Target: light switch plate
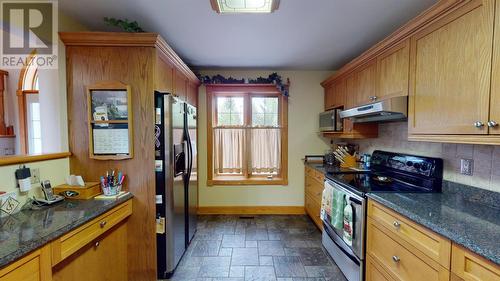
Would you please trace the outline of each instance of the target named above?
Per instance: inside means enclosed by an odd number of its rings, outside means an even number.
[[[31,184],[35,184],[40,183],[40,173],[39,168],[32,168],[30,169],[31,175]]]
[[[472,176],[473,174],[473,164],[475,162],[471,159],[461,159],[460,172],[461,174],[466,175]]]

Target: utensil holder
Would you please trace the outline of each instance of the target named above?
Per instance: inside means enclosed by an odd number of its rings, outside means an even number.
[[[122,185],[117,185],[115,186],[101,186],[102,191],[105,196],[111,196],[118,195],[120,192],[122,188]]]

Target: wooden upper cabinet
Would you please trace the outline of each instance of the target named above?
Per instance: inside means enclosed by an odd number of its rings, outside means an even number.
[[[157,55],[157,67],[156,65],[157,70],[155,73],[156,76],[155,81],[155,89],[161,92],[172,93],[174,90],[174,85],[173,87],[174,81],[173,77],[174,71],[174,66],[166,61],[159,55]]]
[[[376,97],[378,101],[388,98],[402,96],[408,96],[409,86],[409,70],[410,52],[409,54],[410,47],[409,40],[405,40],[377,57],[377,74],[378,78],[377,80],[378,84]]]
[[[194,84],[196,83],[188,82],[187,87],[187,102],[192,105],[195,106],[197,106],[198,96],[198,85]]]
[[[363,66],[355,73],[356,79],[356,105],[361,105],[369,103],[374,101],[373,98],[376,97],[377,71],[377,65],[375,59]]]
[[[325,89],[325,110],[340,107],[345,105],[345,80],[343,79],[338,79],[338,80],[328,85]]]
[[[417,33],[411,38],[410,71],[409,128],[410,134],[425,134],[444,135],[448,134],[463,135],[471,134],[475,135],[488,134],[487,124],[489,111],[494,9],[493,0],[471,1],[443,17]],[[475,122],[481,122],[484,126],[475,126]]]
[[[346,109],[354,107],[357,103],[357,85],[358,87],[356,73],[350,73],[345,79],[345,107]]]
[[[500,134],[500,16],[497,15],[495,18],[495,29],[493,51],[492,79],[491,93],[490,104],[490,116],[488,120],[489,124],[489,133],[495,135]],[[497,13],[500,13],[500,1],[496,1],[496,9]]]
[[[181,100],[186,101],[187,99],[187,80],[185,76],[181,72],[177,71],[175,71],[175,76],[174,74],[175,82],[174,87],[175,87],[174,91],[174,95],[180,98]]]

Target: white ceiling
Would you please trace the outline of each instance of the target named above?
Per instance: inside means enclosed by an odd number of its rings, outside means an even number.
[[[74,17],[92,30],[113,30],[103,24],[103,17],[107,16],[138,21],[145,30],[160,33],[184,60],[187,64],[201,68],[237,68],[302,69],[329,70],[337,69],[386,36],[403,24],[436,2],[436,0],[281,0],[279,9],[271,14],[258,14],[220,15],[211,10],[210,0],[59,0],[60,9],[70,16]]]

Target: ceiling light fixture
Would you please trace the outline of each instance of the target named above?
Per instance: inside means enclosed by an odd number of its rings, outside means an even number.
[[[210,0],[213,9],[218,13],[223,14],[246,13],[271,13],[278,8],[279,4],[279,0]]]

